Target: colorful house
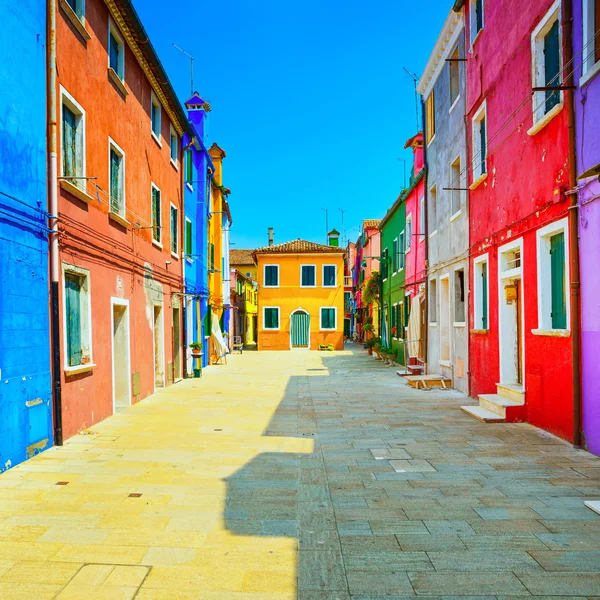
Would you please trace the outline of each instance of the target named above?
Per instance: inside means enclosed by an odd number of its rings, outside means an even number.
[[[256,281],[235,269],[231,268],[230,284],[232,300],[231,304],[232,308],[233,329],[230,331],[231,335],[241,338],[241,343],[247,346],[256,347],[256,338],[258,311],[258,294],[257,289],[258,285]]]
[[[456,1],[455,9],[464,11],[466,24],[467,136],[470,153],[468,170],[470,230],[469,374],[471,395],[480,398],[480,407],[465,407],[472,415],[483,420],[524,420],[566,439],[574,440],[575,413],[572,368],[574,352],[573,327],[577,328],[578,306],[571,303],[570,284],[572,280],[570,230],[568,191],[570,168],[568,118],[561,78],[565,64],[563,37],[565,21],[560,0],[531,0],[516,10],[478,0]]]
[[[0,303],[0,472],[51,446],[53,442],[48,295],[48,234],[46,136],[46,1],[29,1],[25,10],[22,2],[8,0],[0,4],[0,19],[4,28],[0,41],[0,54],[3,58],[0,70],[0,147],[3,153],[0,173],[0,279],[2,289]]]
[[[427,242],[429,305],[429,326],[427,340],[427,367],[429,373],[438,373],[451,380],[453,387],[464,393],[468,393],[468,291],[469,215],[468,211],[466,167],[467,161],[466,136],[464,120],[466,91],[464,19],[462,12],[450,11],[434,47],[418,86],[425,108],[425,133],[427,164],[427,199],[428,231]],[[415,247],[423,248],[426,240],[424,227],[419,238],[414,238]]]
[[[320,345],[332,345],[335,350],[342,350],[344,346],[343,324],[344,306],[344,249],[298,239],[290,242],[258,248],[253,254],[258,270],[258,350],[318,349]]]
[[[60,326],[53,334],[60,338],[61,363],[56,373],[55,391],[60,402],[65,439],[139,400],[183,377],[182,295],[183,291],[182,229],[183,175],[181,138],[184,133],[194,137],[186,115],[130,0],[88,0],[84,2],[60,2],[57,16],[57,68],[56,105],[51,108],[51,122],[58,122],[58,178],[50,181],[51,193],[58,193]]]
[[[355,332],[355,311],[354,294],[353,277],[352,273],[356,257],[356,246],[354,242],[348,242],[344,259],[344,335],[346,339],[353,339]]]
[[[185,104],[192,134],[184,133],[182,140],[183,149],[184,191],[184,224],[183,228],[185,292],[184,313],[186,348],[186,375],[190,376],[194,370],[194,361],[202,360],[202,366],[207,366],[209,354],[206,344],[207,331],[206,316],[208,312],[209,291],[208,286],[208,226],[209,208],[208,201],[210,180],[215,169],[205,144],[205,125],[210,106],[197,92]],[[189,345],[195,341],[203,344],[202,359],[193,359]]]
[[[235,249],[231,248],[229,252],[231,269],[238,270],[248,278],[254,281],[257,281],[257,268],[252,256],[253,250],[249,249]]]
[[[600,295],[600,279],[597,274],[600,254],[600,139],[598,135],[600,119],[600,66],[600,2],[596,0],[573,0],[573,52],[575,69],[573,83],[578,85],[574,100],[576,133],[575,146],[577,161],[576,169],[578,193],[581,297],[581,347],[583,419],[582,424],[584,445],[591,451],[600,456],[600,381],[597,375],[600,371],[600,310],[598,302]]]

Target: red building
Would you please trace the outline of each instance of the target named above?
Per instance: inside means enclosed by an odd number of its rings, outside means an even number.
[[[572,353],[569,289],[569,223],[566,191],[569,185],[568,114],[565,91],[555,88],[564,83],[564,28],[560,0],[529,0],[513,11],[507,2],[489,2],[482,0],[457,0],[454,10],[465,10],[467,53],[467,140],[470,158],[468,168],[470,219],[470,299],[469,303],[470,351],[470,393],[480,399],[480,406],[469,411],[482,420],[524,420],[570,440],[573,426],[571,361]]]
[[[180,139],[188,126],[186,116],[130,0],[80,0],[58,2],[56,115],[58,134],[58,185],[60,336],[63,436],[67,438],[114,413],[117,408],[130,405],[182,376],[181,294],[183,287],[181,251],[183,176]]]

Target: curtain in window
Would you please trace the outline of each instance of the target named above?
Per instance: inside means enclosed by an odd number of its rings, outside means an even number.
[[[63,138],[62,142],[63,158],[63,176],[77,176],[77,151],[76,136],[77,130],[76,115],[65,105],[63,105]]]
[[[308,346],[309,339],[310,319],[309,315],[303,312],[296,312],[292,314],[291,321],[291,328],[292,346]]]
[[[66,327],[67,331],[67,357],[69,366],[76,366],[82,364],[81,322],[81,304],[80,300],[81,288],[81,281],[79,276],[69,273],[65,273],[65,280]]]

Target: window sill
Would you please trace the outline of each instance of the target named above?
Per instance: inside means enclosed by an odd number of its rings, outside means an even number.
[[[187,186],[189,190],[193,192],[193,188],[194,189],[192,185],[188,182],[186,182],[186,186]]]
[[[475,179],[469,187],[470,191],[475,189],[486,180],[488,176],[487,172],[486,172],[482,174],[476,179]]]
[[[87,30],[83,21],[77,15],[73,10],[66,0],[60,0],[60,6],[64,13],[75,28],[78,32],[86,41],[91,39],[91,34]]]
[[[162,147],[162,143],[153,130],[151,130],[151,136],[156,143],[161,149]]]
[[[450,222],[452,222],[459,218],[460,217],[462,213],[462,209],[460,209],[450,217]]]
[[[437,322],[430,322],[429,325],[431,327],[437,327]]]
[[[74,366],[64,366],[64,372],[65,376],[70,376],[92,371],[96,365],[92,363],[87,364]]]
[[[152,244],[158,248],[163,249],[163,244],[160,242],[154,239],[152,239]]]
[[[476,43],[481,35],[484,28],[482,27],[477,33],[476,35],[471,42],[470,51],[470,53],[473,53],[473,50]]]
[[[593,65],[593,66],[588,69],[584,75],[580,78],[579,83],[579,87],[582,87],[591,81],[600,71],[600,60]]]
[[[268,289],[275,289],[279,288],[279,285],[264,285],[261,287]]]
[[[300,287],[304,289],[313,289],[317,287],[316,285],[301,285]]]
[[[451,367],[451,362],[448,360],[439,360],[439,362],[440,366],[449,367]]]
[[[323,285],[322,287],[324,288],[333,289],[337,288],[337,285]]]
[[[171,158],[170,162],[173,168],[177,171],[179,171],[179,167],[176,161],[175,161]]]
[[[321,328],[320,331],[337,331],[337,329],[335,328]]]
[[[453,322],[453,327],[458,328],[465,328],[466,326],[466,322]]]
[[[429,239],[432,239],[436,234],[437,236],[437,229],[435,230],[429,234]]]
[[[536,134],[540,131],[554,119],[562,110],[564,106],[563,101],[555,106],[530,128],[527,132],[528,136],[532,136]]]
[[[111,80],[117,87],[121,93],[125,96],[130,95],[124,84],[124,82],[113,68],[108,67],[108,75]]]
[[[180,256],[174,252],[172,250],[171,252],[171,256],[177,260],[180,260]]]
[[[489,329],[473,329],[469,330],[469,333],[477,335],[489,334]]]
[[[185,259],[187,263],[191,265],[192,263],[193,265],[193,259],[189,257],[185,257],[187,258]]]
[[[431,138],[427,143],[427,147],[429,147],[434,141],[436,136],[435,132],[434,134]]]
[[[532,329],[531,332],[534,335],[538,336],[557,337],[570,337],[571,333],[570,329],[549,329],[551,330],[543,329]]]
[[[87,204],[93,201],[95,199],[88,194],[78,186],[72,183],[66,179],[60,179],[59,182],[60,187],[74,196],[83,202]]]
[[[124,227],[128,228],[131,225],[129,221],[128,221],[122,216],[115,212],[111,211],[109,211],[108,215],[109,219],[116,222]]]
[[[460,94],[459,94],[452,104],[449,110],[449,114],[451,114],[458,103],[460,99]]]

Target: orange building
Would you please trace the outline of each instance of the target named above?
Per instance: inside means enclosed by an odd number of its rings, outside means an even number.
[[[258,350],[318,349],[320,345],[331,345],[337,350],[342,350],[344,346],[344,249],[336,246],[329,246],[298,239],[290,242],[259,248],[252,253],[257,266],[258,286]]]
[[[61,359],[60,374],[63,432],[65,439],[112,414],[119,407],[127,406],[182,377],[182,199],[183,180],[181,136],[188,129],[187,118],[130,0],[60,0],[56,20],[57,57],[56,118],[58,133],[58,184],[60,335]]]

